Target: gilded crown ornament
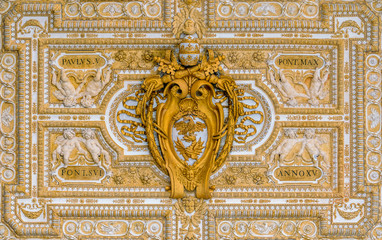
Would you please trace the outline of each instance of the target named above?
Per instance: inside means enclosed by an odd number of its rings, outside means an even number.
[[[192,66],[196,65],[199,60],[200,52],[200,47],[198,41],[191,35],[187,35],[186,37],[182,39],[182,41],[179,45],[179,59],[182,65],[187,66]]]

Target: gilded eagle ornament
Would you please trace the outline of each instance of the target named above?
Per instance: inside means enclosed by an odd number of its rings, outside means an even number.
[[[183,198],[186,191],[191,192],[195,191],[196,198],[210,199],[213,188],[209,184],[209,179],[212,173],[218,169],[224,162],[232,147],[235,131],[235,126],[239,116],[243,114],[243,105],[238,101],[237,86],[231,77],[222,75],[221,61],[225,58],[221,56],[215,56],[213,51],[209,50],[200,58],[200,47],[196,38],[186,34],[179,46],[179,53],[176,58],[174,51],[168,50],[164,59],[156,56],[155,60],[158,64],[159,74],[151,76],[145,79],[142,85],[144,93],[137,105],[136,112],[140,117],[145,129],[149,149],[155,162],[171,178],[171,185],[169,189],[172,198]],[[219,96],[224,95],[228,100],[228,116],[224,116],[223,106],[216,100],[219,91]]]

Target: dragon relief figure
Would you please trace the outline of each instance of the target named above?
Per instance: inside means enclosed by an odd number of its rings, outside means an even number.
[[[73,107],[77,105],[79,99],[82,107],[89,108],[93,106],[95,99],[110,81],[111,77],[112,69],[111,71],[112,62],[107,63],[106,68],[98,68],[94,77],[92,77],[90,81],[83,81],[76,87],[71,80],[70,77],[77,79],[77,76],[74,70],[71,70],[72,75],[68,74],[66,69],[60,69],[54,64],[52,59],[49,63],[52,69],[52,85],[56,87],[59,90],[53,91],[53,95],[59,100],[63,101],[63,105],[66,107]]]
[[[52,85],[54,85],[58,90],[54,91],[53,94],[58,100],[62,100],[65,107],[72,107],[76,105],[77,104],[77,100],[83,96],[83,93],[80,93],[81,89],[82,89],[85,82],[83,82],[76,88],[70,80],[65,71],[66,70],[60,70],[56,69],[53,64],[51,64],[52,70],[53,68],[52,79]]]
[[[319,105],[319,100],[323,100],[329,92],[326,88],[325,85],[329,78],[329,70],[331,63],[327,62],[322,71],[318,66],[314,71],[313,76],[311,79],[309,84],[300,81],[293,84],[287,79],[284,73],[280,70],[278,74],[279,78],[277,80],[275,71],[269,68],[269,75],[270,81],[277,89],[284,98],[286,98],[286,104],[292,106],[296,106],[298,103],[297,98],[307,99],[307,103],[313,106]],[[296,85],[300,85],[306,93],[300,92],[296,89]],[[323,75],[321,74],[323,71]]]
[[[306,92],[309,97],[308,103],[309,103],[314,106],[316,106],[319,104],[319,100],[321,100],[325,98],[329,92],[325,88],[325,84],[328,80],[329,74],[329,68],[331,64],[329,61],[326,65],[326,68],[324,72],[324,74],[321,78],[321,72],[318,67],[315,70],[314,75],[310,83],[310,87],[308,89],[308,86],[304,83],[298,83],[303,86]]]
[[[280,71],[279,75],[280,77],[277,81],[273,71],[270,71],[269,74],[271,83],[276,86],[277,89],[279,90],[283,97],[287,98],[287,104],[293,106],[297,105],[297,101],[296,99],[297,97],[308,98],[308,95],[301,93],[298,92],[289,82],[281,71]]]
[[[174,125],[177,131],[179,131],[179,135],[184,135],[180,141],[179,137],[176,142],[176,147],[177,151],[181,153],[186,162],[190,159],[194,159],[196,161],[198,157],[202,152],[204,147],[204,142],[199,138],[197,141],[194,133],[203,131],[206,127],[206,124],[199,122],[195,123],[192,116],[186,116],[183,121],[176,122]],[[181,140],[191,143],[189,146],[185,147]],[[191,160],[188,164],[192,165],[193,163]]]
[[[92,106],[94,102],[94,98],[92,97],[96,97],[107,84],[110,80],[111,76],[111,64],[109,63],[106,70],[105,74],[102,74],[102,68],[98,69],[96,75],[92,80],[88,82],[84,91],[82,94],[83,96],[81,100],[81,105],[84,107],[90,107]]]

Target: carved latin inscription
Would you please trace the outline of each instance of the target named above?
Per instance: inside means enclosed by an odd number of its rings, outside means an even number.
[[[316,56],[308,55],[282,55],[277,58],[276,58],[275,62],[278,67],[284,69],[314,69],[319,68],[323,66],[323,60],[320,58]]]
[[[321,170],[319,168],[315,167],[303,167],[291,166],[287,166],[285,167],[280,167],[276,169],[275,168],[274,176],[280,180],[283,181],[314,181],[320,178],[322,174]]]
[[[65,69],[96,69],[101,67],[105,65],[105,59],[97,55],[65,55],[58,59],[58,61],[59,65]]]
[[[95,166],[69,166],[65,168],[63,167],[58,169],[58,175],[66,180],[98,180],[104,177],[105,176],[105,172],[102,168]]]

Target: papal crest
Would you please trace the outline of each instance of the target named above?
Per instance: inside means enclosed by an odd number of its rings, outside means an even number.
[[[155,61],[159,64],[158,70],[161,74],[151,76],[145,79],[142,87],[144,92],[139,101],[136,112],[140,117],[145,130],[149,149],[157,165],[168,174],[171,180],[171,198],[184,198],[184,189],[191,192],[195,190],[197,198],[210,198],[213,187],[209,186],[209,178],[224,162],[232,147],[235,133],[235,127],[239,116],[244,114],[243,105],[239,100],[237,86],[232,78],[222,75],[220,66],[223,56],[215,56],[212,50],[207,50],[206,54],[199,60],[199,45],[196,40],[189,36],[180,43],[179,60],[171,50],[167,50],[165,58],[156,57]],[[222,102],[226,102],[228,111],[224,112]],[[188,55],[187,46],[191,49]]]

